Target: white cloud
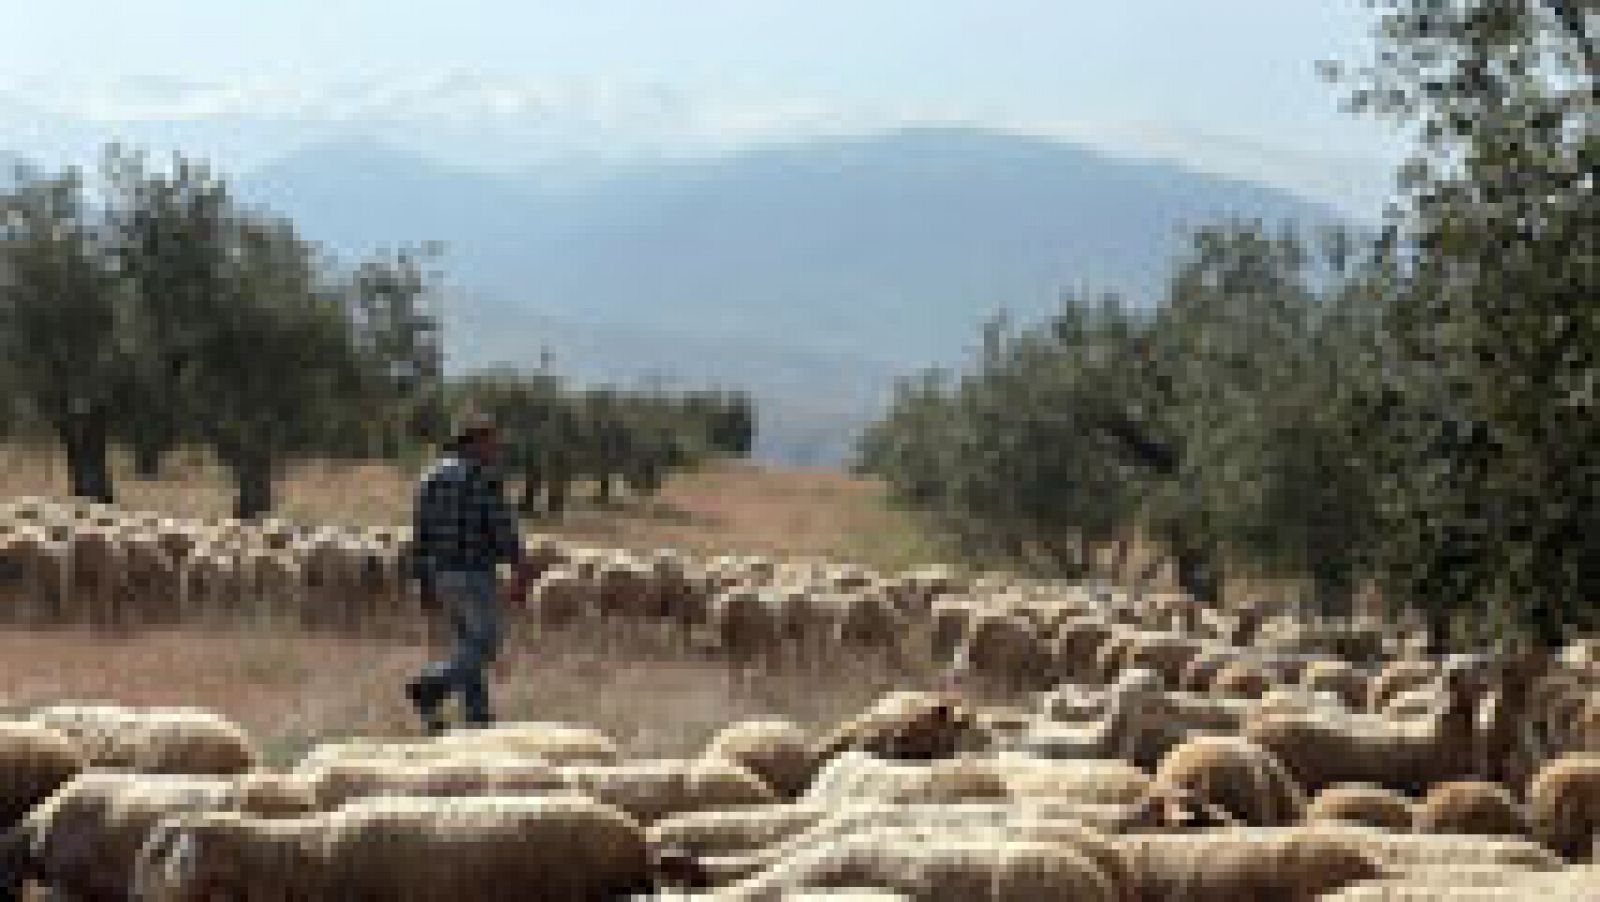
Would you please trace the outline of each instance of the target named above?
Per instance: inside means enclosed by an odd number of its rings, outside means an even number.
[[[1082,142],[1115,154],[1171,160],[1214,173],[1271,183],[1357,211],[1369,210],[1387,182],[1385,161],[1334,158],[1324,153],[1203,134],[1162,123],[1042,120],[986,110],[846,104],[831,98],[726,91],[714,96],[690,94],[669,85],[600,79],[556,81],[504,76],[459,68],[423,69],[360,81],[317,84],[262,77],[208,83],[158,76],[24,86],[16,93],[29,98],[33,111],[21,123],[0,104],[0,131],[31,145],[5,149],[55,154],[68,145],[92,156],[96,145],[114,137],[163,149],[173,147],[214,155],[225,169],[243,169],[336,130],[360,130],[459,165],[513,169],[542,164],[590,164],[717,153],[768,141],[857,133],[918,123],[986,125]],[[56,119],[41,125],[40,108]]]

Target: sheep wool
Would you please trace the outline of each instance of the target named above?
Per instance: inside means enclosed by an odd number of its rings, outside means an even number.
[[[1170,751],[1156,770],[1155,782],[1188,790],[1205,802],[1217,805],[1244,823],[1256,826],[1286,826],[1299,821],[1305,807],[1304,793],[1279,761],[1261,747],[1240,738],[1228,736],[1197,736]]]
[[[792,898],[791,893],[821,888],[874,887],[890,889],[919,902],[1022,902],[1043,899],[1069,899],[1087,902],[1117,902],[1117,887],[1089,856],[1065,843],[946,839],[906,840],[896,836],[867,834],[815,849],[732,888],[723,895],[728,899],[754,902]]]
[[[809,735],[794,723],[778,720],[740,722],[725,728],[710,741],[704,753],[705,758],[726,761],[745,767],[762,779],[782,798],[794,798],[804,791],[817,769],[818,761]]]
[[[1141,834],[1124,837],[1120,843],[1133,875],[1131,898],[1139,902],[1165,902],[1180,899],[1190,902],[1305,902],[1354,883],[1379,877],[1383,872],[1372,858],[1352,842],[1296,828],[1268,828],[1191,834]]]
[[[84,768],[84,762],[81,754],[65,735],[55,730],[36,724],[24,722],[0,722],[0,833],[3,833]]]
[[[545,902],[577,902],[621,898],[650,889],[650,861],[639,825],[615,809],[582,797],[496,797],[442,800],[399,798],[369,800],[309,818],[269,822],[220,817],[193,818],[162,824],[140,853],[138,874],[156,902],[196,902],[218,898],[257,900],[367,899],[400,902],[457,902],[464,899]]]
[[[1414,827],[1418,833],[1522,836],[1528,833],[1527,821],[1518,805],[1507,790],[1497,784],[1479,781],[1448,781],[1434,785],[1416,809]]]
[[[1412,802],[1399,793],[1370,784],[1345,783],[1329,786],[1315,797],[1305,811],[1304,818],[1307,823],[1351,823],[1399,833],[1410,832],[1415,821]]]
[[[638,760],[612,766],[575,766],[559,768],[557,773],[573,788],[601,801],[619,808],[646,825],[671,815],[701,810],[772,804],[779,801],[771,788],[742,766],[718,760]]]
[[[1592,860],[1600,841],[1600,754],[1577,754],[1562,757],[1546,765],[1534,778],[1527,793],[1527,811],[1533,834],[1537,839],[1569,860],[1576,861]]]

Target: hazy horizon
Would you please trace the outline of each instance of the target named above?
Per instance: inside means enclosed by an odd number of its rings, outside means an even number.
[[[1374,14],[1356,0],[1308,5],[1239,0],[1219,8],[1162,0],[1134,9],[1033,0],[849,3],[708,0],[671,6],[628,0],[572,5],[475,2],[395,12],[372,0],[287,0],[267,8],[227,7],[187,0],[154,0],[132,8],[97,2],[35,9],[13,19],[13,51],[0,64],[0,125],[8,136],[0,149],[51,162],[87,162],[107,140],[206,156],[227,172],[244,172],[321,141],[359,134],[448,164],[496,172],[573,169],[719,155],[759,145],[928,125],[962,125],[1065,139],[1120,156],[1173,161],[1198,170],[1270,184],[1357,214],[1369,214],[1387,187],[1398,144],[1381,126],[1339,111],[1340,90],[1316,76],[1318,59],[1361,60]]]

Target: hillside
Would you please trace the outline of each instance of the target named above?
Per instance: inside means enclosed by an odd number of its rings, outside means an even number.
[[[1330,212],[1262,186],[1193,173],[1169,165],[1120,161],[1057,141],[970,129],[919,128],[852,139],[819,140],[757,149],[717,159],[636,167],[581,181],[547,174],[495,175],[454,169],[357,137],[314,146],[248,175],[243,194],[295,217],[308,234],[347,252],[395,242],[442,239],[451,247],[446,264],[459,296],[448,313],[455,363],[532,362],[543,345],[554,349],[560,367],[587,379],[747,386],[765,403],[763,456],[801,463],[836,462],[848,447],[849,435],[879,408],[893,373],[960,358],[983,320],[1004,308],[1025,320],[1051,312],[1066,287],[1115,288],[1138,300],[1157,296],[1186,227],[1230,215],[1326,221]]]

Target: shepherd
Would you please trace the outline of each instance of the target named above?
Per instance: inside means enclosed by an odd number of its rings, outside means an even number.
[[[498,654],[502,632],[497,570],[508,564],[513,575],[504,592],[505,604],[519,604],[526,596],[532,572],[523,550],[518,521],[505,500],[496,467],[500,449],[497,425],[486,416],[470,412],[456,424],[445,454],[423,475],[416,493],[412,545],[410,551],[411,576],[417,581],[422,605],[428,616],[444,615],[450,627],[454,645],[452,657],[430,663],[405,688],[429,735],[437,735],[446,728],[440,709],[451,696],[458,696],[465,725],[482,728],[493,721],[485,671]]]

